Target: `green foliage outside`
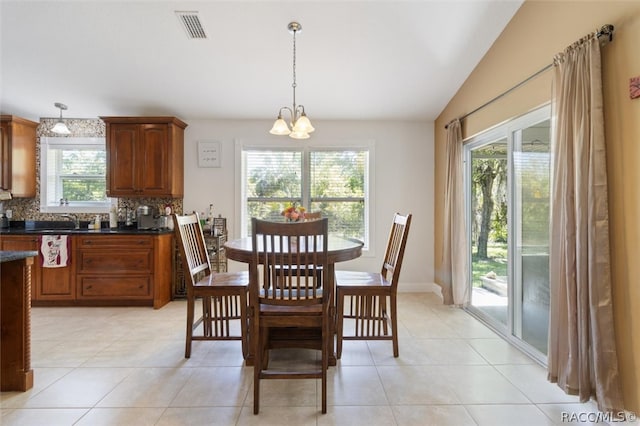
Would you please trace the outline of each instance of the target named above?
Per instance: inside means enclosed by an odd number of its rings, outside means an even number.
[[[488,273],[493,272],[498,276],[507,276],[507,243],[502,243],[490,242],[487,248],[488,254],[488,258],[484,259],[479,259],[476,253],[477,249],[473,246],[472,255],[472,283],[473,287],[480,287],[482,283],[480,278],[487,275]]]
[[[72,201],[82,202],[83,201],[106,201],[106,153],[104,149],[100,150],[78,149],[65,149],[57,151],[57,156],[61,162],[60,177],[62,185],[62,193],[59,197]]]
[[[507,168],[506,157],[500,158],[498,144],[494,144],[485,149],[474,152],[472,172],[472,270],[473,287],[481,286],[480,278],[488,273],[493,272],[498,276],[507,276],[508,215],[506,173]],[[548,252],[549,231],[550,185],[549,171],[550,163],[548,152],[532,152],[520,151],[514,153],[514,178],[516,195],[512,195],[513,208],[517,210],[514,226],[519,230],[517,243],[522,254]],[[487,237],[482,239],[483,232]]]
[[[319,151],[310,153],[308,177],[310,201],[304,207],[311,211],[321,211],[324,217],[329,217],[329,232],[334,235],[364,239],[364,217],[365,177],[367,153],[362,151]],[[259,157],[252,157],[247,163],[247,206],[248,218],[255,217],[276,221],[283,220],[281,212],[293,203],[303,205],[302,153],[283,151],[259,151]]]

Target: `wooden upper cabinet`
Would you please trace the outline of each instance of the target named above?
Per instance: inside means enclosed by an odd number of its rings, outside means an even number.
[[[106,124],[107,172],[107,195],[111,197],[182,197],[184,193],[184,130],[187,124],[174,117],[100,117]]]
[[[13,197],[20,198],[36,197],[36,131],[38,123],[10,115],[0,115],[0,189],[10,191]]]

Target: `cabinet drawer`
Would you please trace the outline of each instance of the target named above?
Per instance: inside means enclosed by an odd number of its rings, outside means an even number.
[[[115,236],[111,235],[107,236],[94,236],[85,235],[78,237],[78,248],[110,248],[126,250],[130,248],[153,248],[153,242],[152,237],[146,236],[127,235],[121,236]],[[124,256],[128,254],[124,252],[119,255]]]
[[[128,250],[122,253],[115,253],[111,251],[103,250],[85,250],[78,251],[77,262],[78,273],[82,274],[87,273],[120,274],[124,273],[145,274],[152,274],[153,262],[151,250]]]
[[[129,276],[113,276],[109,277],[97,276],[85,276],[80,278],[79,293],[78,298],[149,298],[151,295],[151,276],[146,276],[133,277]]]

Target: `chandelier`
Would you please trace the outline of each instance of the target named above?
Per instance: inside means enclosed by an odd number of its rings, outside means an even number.
[[[296,105],[296,34],[302,30],[301,25],[297,22],[289,22],[288,29],[293,35],[293,81],[292,85],[293,91],[293,108],[285,107],[280,108],[277,119],[269,133],[276,135],[288,135],[292,138],[297,139],[308,139],[310,133],[315,130],[305,113],[304,105]],[[290,116],[290,124],[287,124],[282,115],[285,110],[289,112]]]

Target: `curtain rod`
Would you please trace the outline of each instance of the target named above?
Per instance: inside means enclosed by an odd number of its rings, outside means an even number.
[[[544,67],[517,84],[498,95],[492,99],[471,111],[458,118],[460,121],[486,107],[501,98],[505,96],[514,90],[520,87],[544,72],[554,66],[552,62]],[[601,28],[596,34],[597,37],[608,36],[609,38],[609,42],[611,42],[613,38],[614,26],[610,24],[608,24],[601,27]],[[444,126],[448,130],[449,123]]]

